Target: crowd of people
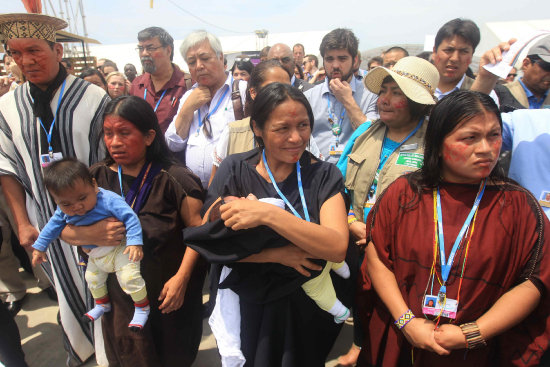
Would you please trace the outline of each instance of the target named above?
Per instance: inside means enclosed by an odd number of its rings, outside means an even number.
[[[397,45],[362,64],[358,39],[350,29],[336,28],[322,38],[318,55],[298,43],[291,47],[281,42],[261,50],[258,61],[243,53],[227,68],[220,39],[206,31],[191,32],[176,50],[173,37],[160,27],[145,27],[137,36],[142,73],[129,63],[121,73],[113,61],[101,58],[96,66],[76,73],[54,34],[68,25],[61,19],[39,14],[1,14],[0,37],[4,41],[6,77],[0,79],[0,220],[1,224],[0,273],[0,361],[7,366],[27,366],[14,319],[26,294],[12,248],[24,248],[40,287],[59,303],[59,320],[69,366],[79,366],[95,354],[100,366],[191,366],[198,355],[203,317],[208,317],[223,366],[323,366],[345,320],[353,316],[353,344],[339,360],[341,366],[533,366],[549,364],[550,320],[550,221],[550,34],[540,36],[527,45],[527,57],[502,80],[483,67],[503,60],[514,39],[485,51],[475,72],[469,68],[481,35],[476,23],[466,19],[451,19],[437,31],[433,51],[415,56]],[[172,62],[178,50],[188,66],[187,72]],[[202,290],[206,281],[211,294],[208,304],[202,304]]]

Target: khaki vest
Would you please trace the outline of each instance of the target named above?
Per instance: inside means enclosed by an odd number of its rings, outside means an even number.
[[[528,109],[529,109],[529,103],[525,91],[519,81],[520,80],[515,80],[514,82],[505,84],[505,85],[516,100],[523,106]],[[548,95],[543,103],[543,105],[550,105],[550,92],[549,95]]]
[[[352,193],[352,205],[357,219],[363,222],[363,209],[366,202],[368,193],[373,182],[379,165],[382,146],[386,131],[386,125],[378,119],[367,131],[357,138],[349,157],[346,173],[345,187]],[[414,135],[409,138],[400,148],[393,152],[387,160],[380,172],[376,192],[377,198],[386,188],[390,184],[403,174],[419,169],[412,162],[419,159],[423,162],[424,144],[424,138],[428,121],[427,117],[424,122]],[[396,164],[399,158],[401,164]]]
[[[460,88],[458,89],[463,90],[470,90],[475,80],[467,76],[465,76],[464,80]]]
[[[229,123],[229,139],[227,151],[227,155],[245,152],[253,149],[256,145],[254,139],[254,135],[250,127],[250,117],[240,120]]]

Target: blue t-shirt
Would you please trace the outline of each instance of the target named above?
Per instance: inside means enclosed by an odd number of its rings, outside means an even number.
[[[121,196],[113,192],[100,188],[97,197],[97,202],[94,208],[82,216],[77,215],[70,216],[62,212],[58,205],[54,214],[43,229],[32,247],[40,251],[44,252],[52,241],[58,238],[67,224],[71,224],[77,226],[84,226],[93,224],[101,220],[111,217],[115,217],[125,225],[126,231],[126,246],[143,244],[141,224],[137,215]],[[86,245],[85,248],[95,248],[95,245]]]

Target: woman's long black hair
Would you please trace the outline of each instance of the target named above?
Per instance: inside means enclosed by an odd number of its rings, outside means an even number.
[[[177,163],[172,153],[167,146],[164,136],[160,128],[157,117],[152,107],[144,99],[134,96],[120,96],[109,102],[106,107],[103,115],[103,119],[110,115],[118,116],[132,123],[139,130],[144,134],[148,134],[149,130],[154,130],[156,134],[152,143],[147,149],[146,154],[146,159],[160,164],[165,168],[173,164]],[[105,162],[108,164],[116,163],[107,150]]]

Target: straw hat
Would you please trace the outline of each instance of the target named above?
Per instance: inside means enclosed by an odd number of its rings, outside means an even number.
[[[414,56],[410,56],[399,59],[391,70],[383,67],[378,67],[368,72],[364,80],[365,85],[372,93],[379,94],[382,83],[387,76],[391,76],[406,96],[413,101],[425,105],[432,105],[436,103],[434,96],[435,90],[439,82],[439,73],[435,66],[426,60]]]
[[[0,14],[0,39],[4,42],[16,38],[27,38],[42,39],[53,42],[56,42],[56,31],[64,28],[68,25],[64,20],[54,17],[42,14],[26,13],[13,13],[9,14]]]

